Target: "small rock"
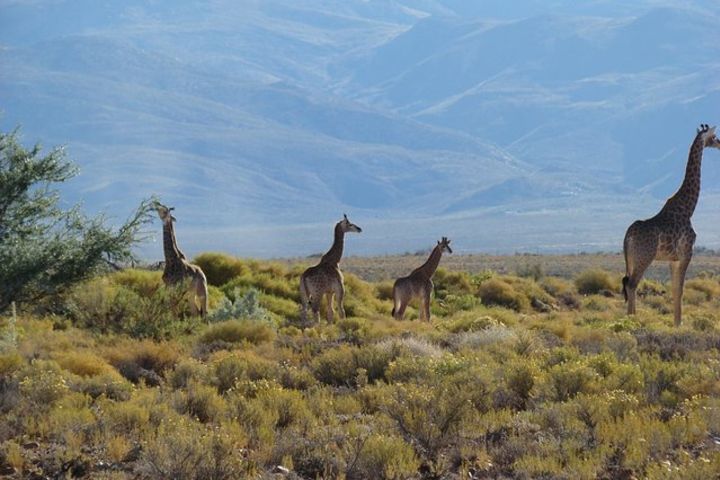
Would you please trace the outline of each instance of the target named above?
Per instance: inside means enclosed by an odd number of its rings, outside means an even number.
[[[273,468],[272,473],[276,474],[287,475],[290,473],[290,470],[286,467],[279,465],[278,465]]]
[[[39,443],[35,441],[31,441],[23,444],[22,447],[26,449],[35,449],[39,447]]]

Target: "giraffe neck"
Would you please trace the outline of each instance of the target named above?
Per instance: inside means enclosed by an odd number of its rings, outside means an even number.
[[[164,253],[166,265],[178,263],[185,257],[178,247],[175,236],[174,227],[171,220],[163,223],[163,241]]]
[[[698,134],[690,147],[685,176],[682,184],[676,193],[667,201],[663,211],[670,213],[678,214],[689,219],[693,214],[698,201],[700,191],[701,171],[701,164],[704,145],[702,135]]]
[[[442,254],[442,249],[439,245],[434,248],[429,257],[427,261],[422,265],[414,270],[411,274],[420,275],[429,279],[433,276],[438,267]]]
[[[339,264],[342,257],[344,245],[344,233],[339,222],[335,227],[334,234],[334,240],[333,244],[327,253],[321,258],[321,263],[326,264],[330,264],[335,265]]]

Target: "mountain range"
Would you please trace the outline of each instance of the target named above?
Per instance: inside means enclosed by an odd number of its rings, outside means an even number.
[[[176,208],[178,238],[188,254],[220,249],[240,256],[307,256],[327,249],[333,224],[344,212],[365,231],[347,242],[348,254],[400,253],[430,247],[439,236],[450,236],[460,252],[570,252],[620,249],[624,229],[635,219],[652,216],[681,183],[688,149],[699,123],[717,123],[720,112],[720,38],[715,31],[720,19],[711,2],[652,1],[620,2],[408,0],[279,0],[179,2],[169,0],[110,2],[83,0],[0,0],[0,126],[5,132],[20,124],[25,144],[65,145],[68,156],[81,166],[81,174],[62,188],[65,203],[81,202],[89,213],[103,212],[118,222],[144,197],[155,194]],[[695,220],[699,245],[720,246],[720,227],[714,215],[720,205],[720,155],[707,151],[703,169],[703,190]],[[160,222],[154,240],[140,249],[145,258],[160,257]]]

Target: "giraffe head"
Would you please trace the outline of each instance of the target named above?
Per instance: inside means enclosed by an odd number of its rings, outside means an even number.
[[[447,251],[448,253],[452,254],[452,250],[450,247],[451,240],[450,240],[446,237],[442,237],[442,239],[441,240],[437,242],[438,247],[443,251]]]
[[[702,139],[704,148],[716,148],[720,149],[720,141],[715,134],[716,126],[711,127],[706,124],[702,124],[698,129],[698,135],[700,135]]]
[[[173,209],[174,211],[174,207],[168,207],[158,202],[157,201],[155,207],[161,220],[165,223],[170,223],[176,220],[174,216],[170,213]]]
[[[350,222],[346,214],[344,214],[343,218],[338,224],[344,233],[351,232],[359,233],[363,230],[358,226]]]

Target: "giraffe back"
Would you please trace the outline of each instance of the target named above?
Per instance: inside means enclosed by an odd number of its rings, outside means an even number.
[[[414,273],[408,276],[399,278],[395,282],[393,289],[393,295],[396,300],[406,303],[414,298],[423,297],[429,294],[433,289],[433,281],[422,275],[414,274]]]
[[[334,292],[343,285],[343,276],[337,265],[332,265],[324,263],[310,267],[304,271],[301,277],[301,281],[304,285],[310,298],[318,299],[323,295],[329,293]]]

